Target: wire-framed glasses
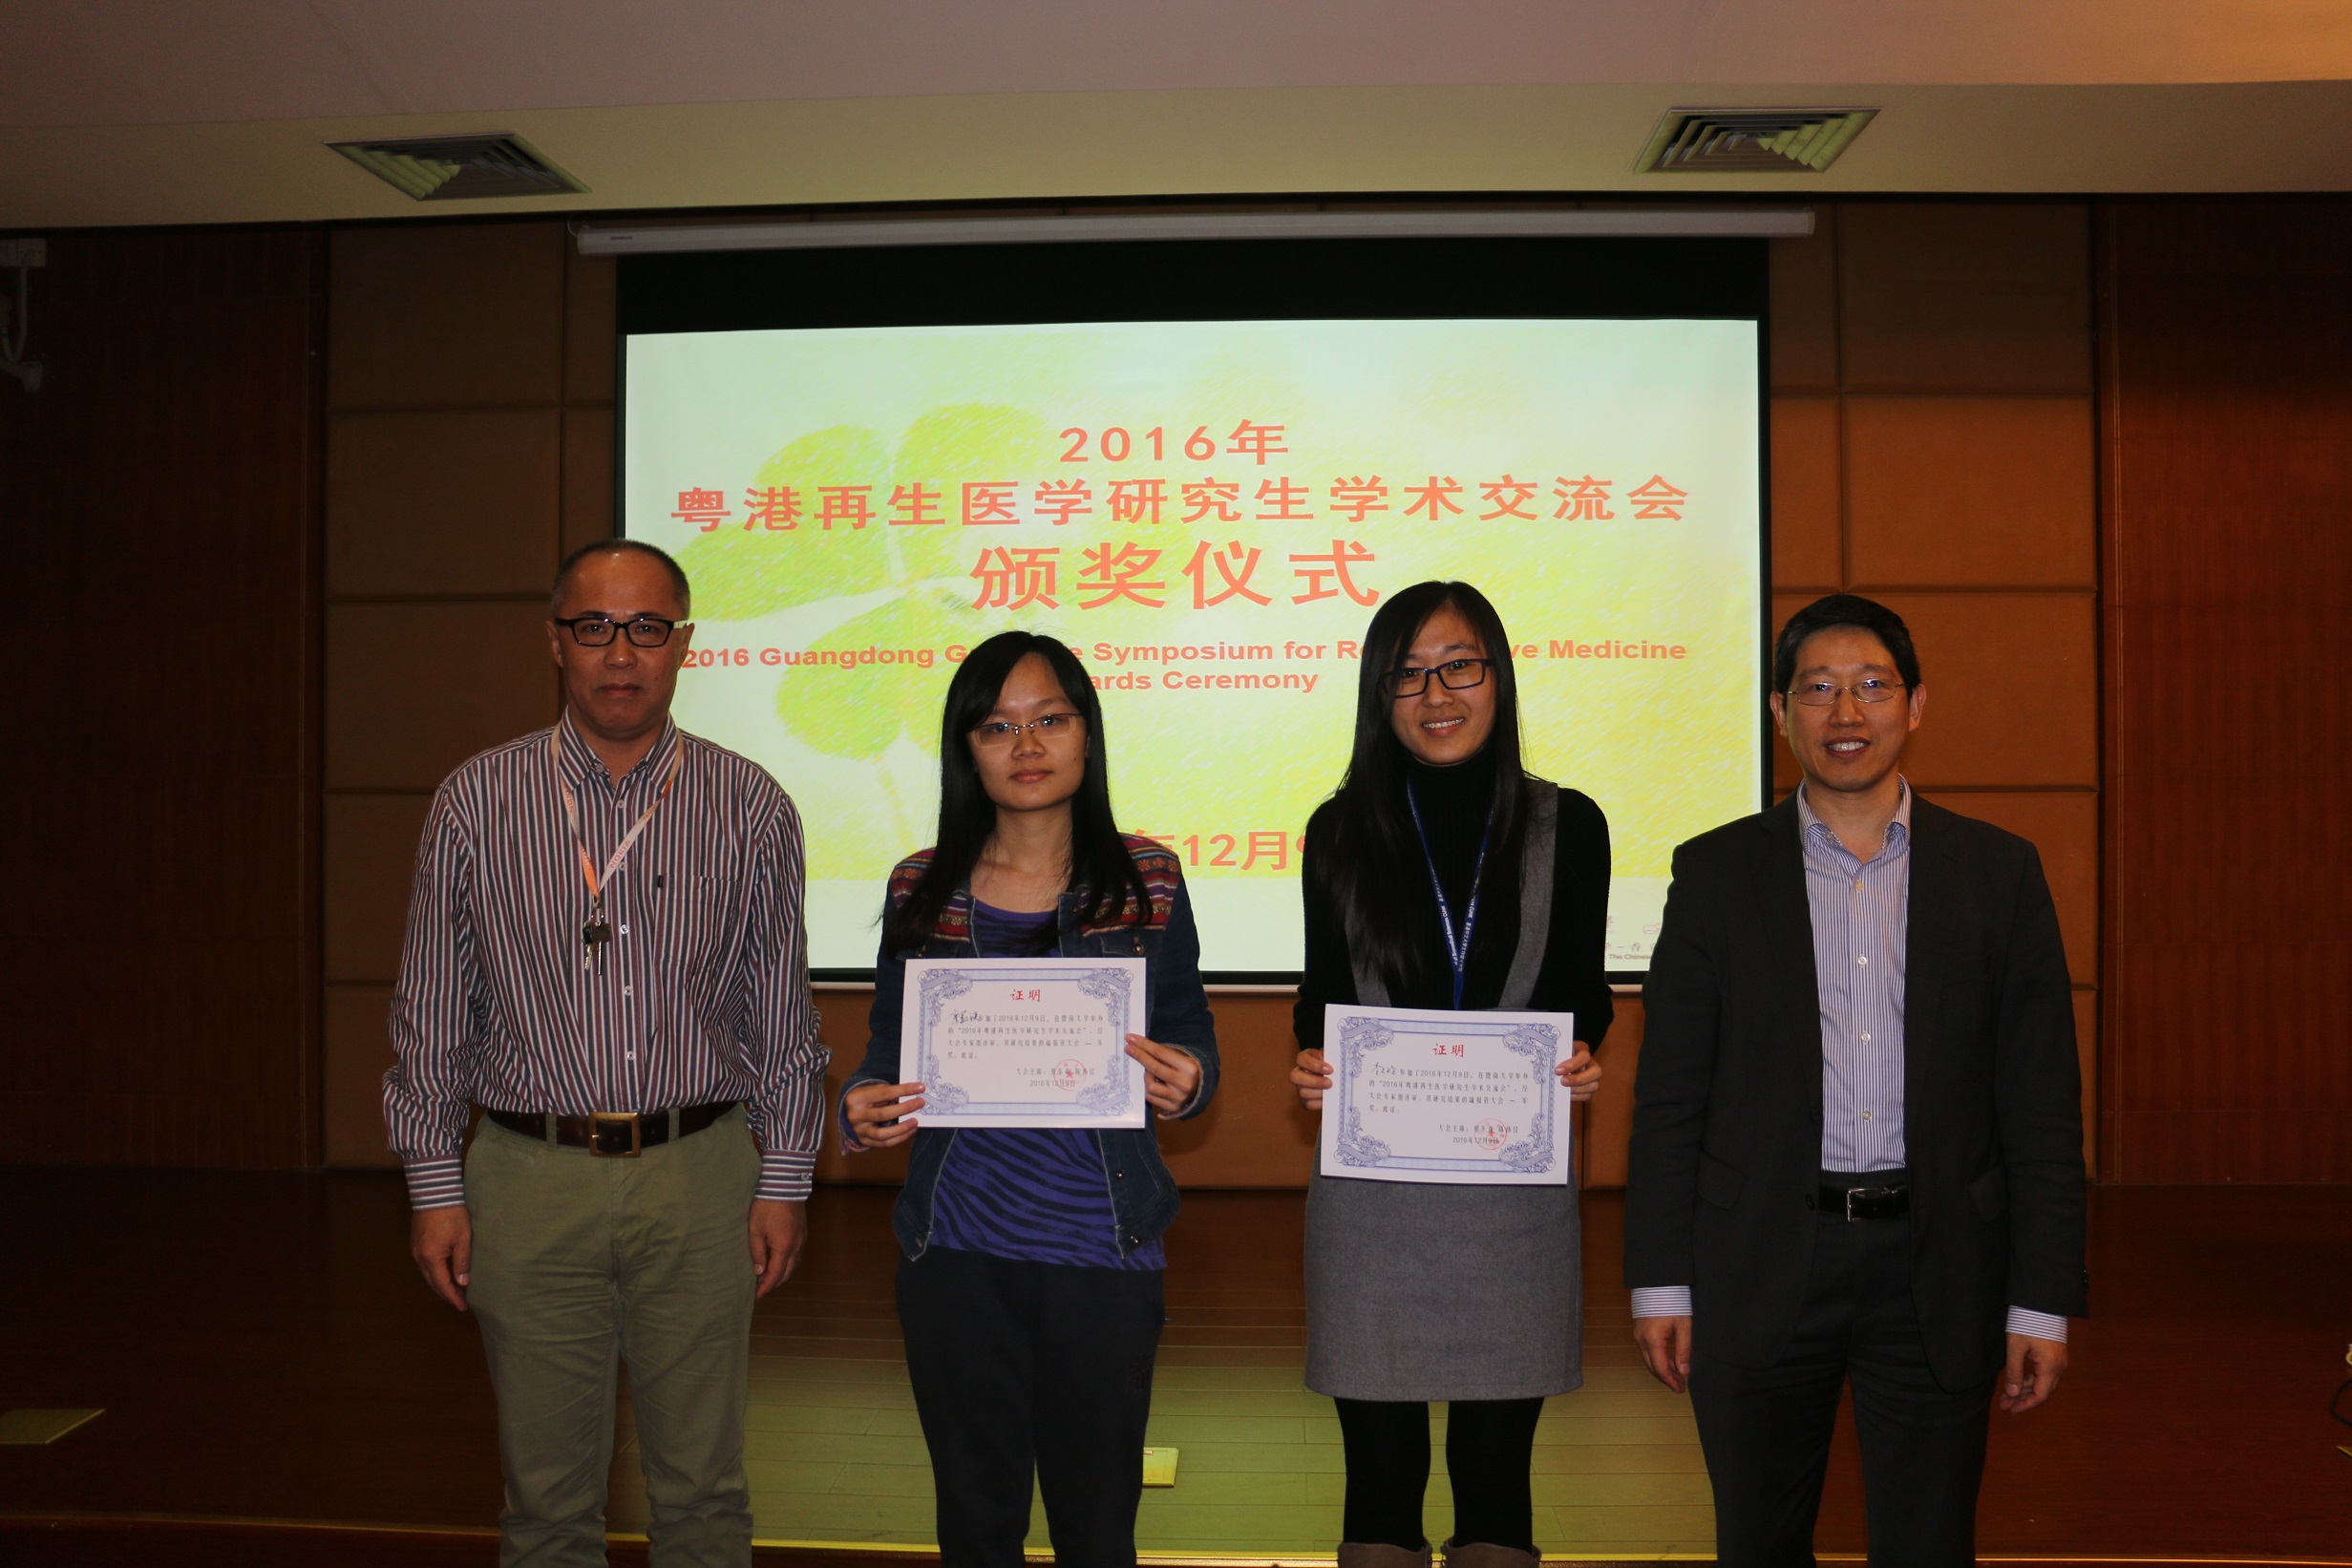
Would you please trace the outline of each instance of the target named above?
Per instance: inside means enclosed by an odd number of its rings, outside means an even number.
[[[1906,689],[1905,683],[1873,678],[1847,685],[1838,685],[1827,682],[1811,682],[1798,684],[1787,693],[1789,700],[1800,706],[1822,708],[1833,706],[1841,693],[1851,692],[1857,703],[1875,704],[1891,701]]]
[[[1494,661],[1482,658],[1465,658],[1448,661],[1433,667],[1405,667],[1382,677],[1379,688],[1385,699],[1391,700],[1420,695],[1425,691],[1433,672],[1445,689],[1468,689],[1482,685]]]
[[[612,643],[617,629],[625,629],[628,642],[635,646],[650,648],[665,646],[679,622],[642,614],[622,624],[607,616],[584,616],[569,618],[554,618],[555,624],[567,629],[578,644],[584,646],[604,646]]]
[[[1083,731],[1083,716],[1073,712],[1047,713],[1026,724],[1015,724],[1008,721],[993,721],[977,726],[970,733],[975,745],[992,748],[1008,745],[1025,732],[1034,731],[1040,739],[1048,741],[1077,737]]]

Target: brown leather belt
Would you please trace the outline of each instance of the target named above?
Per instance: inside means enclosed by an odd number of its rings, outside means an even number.
[[[707,1129],[739,1102],[726,1101],[648,1112],[598,1112],[583,1116],[519,1112],[484,1108],[484,1117],[518,1134],[568,1147],[583,1147],[597,1156],[636,1157],[640,1152]]]

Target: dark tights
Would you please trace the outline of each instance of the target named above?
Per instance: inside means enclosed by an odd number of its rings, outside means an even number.
[[[1344,1538],[1354,1543],[1393,1545],[1417,1553],[1427,1541],[1421,1513],[1431,1464],[1430,1415],[1427,1404],[1336,1400],[1346,1463]],[[1534,1551],[1530,1476],[1533,1442],[1543,1401],[1535,1398],[1504,1401],[1454,1401],[1450,1404],[1446,1453],[1454,1502],[1453,1540]]]

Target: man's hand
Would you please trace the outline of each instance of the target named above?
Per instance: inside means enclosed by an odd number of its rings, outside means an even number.
[[[2016,1333],[2007,1334],[2007,1361],[2002,1374],[1997,1407],[2007,1413],[2019,1413],[2044,1403],[2054,1391],[2069,1362],[2066,1343]]]
[[[912,1137],[918,1128],[912,1112],[924,1105],[920,1095],[924,1087],[921,1082],[887,1085],[868,1083],[852,1088],[844,1097],[845,1119],[861,1149],[890,1148]]]
[[[1298,1091],[1302,1101],[1308,1110],[1320,1112],[1324,1094],[1331,1086],[1332,1076],[1327,1060],[1320,1050],[1311,1049],[1299,1051],[1294,1066],[1289,1074],[1289,1080]]]
[[[471,1224],[469,1210],[461,1204],[415,1211],[412,1222],[412,1256],[432,1290],[460,1313],[468,1310],[465,1290],[470,1282]]]
[[[1692,1318],[1685,1315],[1637,1318],[1633,1325],[1634,1338],[1650,1373],[1670,1390],[1677,1393],[1685,1393],[1691,1362]]]
[[[757,1278],[755,1297],[763,1298],[791,1276],[806,1240],[806,1205],[804,1201],[754,1200],[751,1210],[748,1226],[751,1260]]]
[[[1139,1033],[1127,1035],[1127,1053],[1140,1063],[1145,1070],[1147,1101],[1162,1115],[1174,1117],[1188,1106],[1198,1090],[1202,1077],[1200,1062],[1187,1051],[1151,1041]]]

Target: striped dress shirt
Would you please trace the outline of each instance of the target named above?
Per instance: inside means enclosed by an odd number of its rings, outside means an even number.
[[[1796,798],[1813,943],[1823,1056],[1822,1170],[1854,1174],[1901,1170],[1906,1160],[1904,1028],[1912,801],[1908,781],[1899,780],[1900,802],[1879,848],[1867,861],[1854,855],[1814,813],[1801,784]],[[1634,1316],[1687,1315],[1691,1310],[1688,1286],[1637,1288]],[[2063,1342],[2067,1336],[2065,1317],[2011,1306],[2007,1331]]]
[[[462,1149],[471,1104],[524,1113],[656,1111],[726,1100],[741,1101],[763,1154],[758,1197],[794,1201],[808,1196],[823,1117],[825,1066],[807,976],[802,832],[795,806],[760,766],[667,725],[651,752],[621,779],[612,779],[566,717],[556,726],[479,754],[456,769],[435,794],[420,845],[390,1029],[397,1060],[384,1079],[389,1144],[404,1164],[415,1208],[463,1203]],[[604,891],[610,936],[588,963],[582,930],[592,909],[555,771],[560,766],[579,803],[581,837],[598,869],[660,793],[676,757],[676,781]]]
[[[1906,781],[1899,781],[1899,805],[1877,852],[1867,862],[1854,856],[1812,811],[1803,786],[1796,793],[1813,944],[1823,1050],[1822,1170],[1843,1174],[1898,1170],[1905,1164],[1903,1023],[1907,948],[1912,795]]]

